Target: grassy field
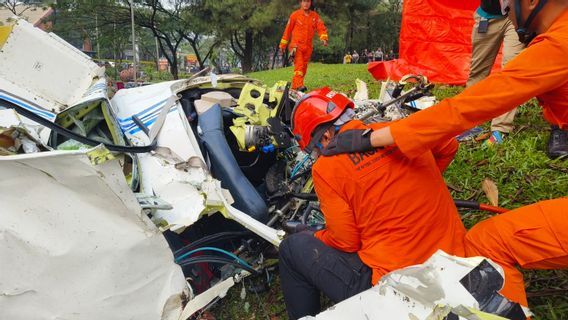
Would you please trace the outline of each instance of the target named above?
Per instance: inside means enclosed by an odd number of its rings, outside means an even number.
[[[462,144],[454,162],[445,173],[445,177],[455,198],[476,200],[487,204],[487,200],[481,189],[481,183],[486,177],[495,182],[499,189],[500,206],[514,208],[541,200],[557,198],[568,195],[568,161],[554,161],[547,158],[545,152],[546,144],[550,129],[548,125],[543,121],[539,107],[534,102],[530,102],[520,108],[515,124],[516,128],[509,138],[503,144],[493,148],[485,149],[479,141]],[[525,271],[530,307],[536,315],[535,319],[552,320],[568,319],[568,271]],[[221,301],[213,310],[213,314],[219,319],[286,319],[286,314],[278,279],[274,279],[269,291],[263,294],[247,294],[242,296],[242,286],[237,286],[230,291],[229,296]],[[366,69],[366,65],[333,65],[311,64],[306,81],[306,86],[311,89],[329,85],[332,89],[353,95],[355,88],[355,79],[359,78],[367,82],[372,98],[377,96],[379,83],[372,79]],[[292,74],[291,67],[263,72],[249,74],[271,86],[276,80],[290,79]],[[468,229],[479,221],[490,216],[486,213],[471,211],[464,211],[461,218]],[[462,87],[436,86],[435,93],[438,99],[450,97],[460,92]]]
[[[309,67],[305,81],[305,86],[311,90],[325,86],[330,87],[337,91],[345,93],[351,96],[356,92],[355,80],[360,79],[364,81],[368,84],[371,96],[377,96],[379,91],[378,85],[372,85],[378,83],[367,70],[367,64],[333,65],[329,65],[318,63],[312,63]],[[293,73],[293,67],[288,67],[267,71],[257,72],[248,74],[248,76],[258,79],[269,85],[271,85],[279,80],[291,80]]]

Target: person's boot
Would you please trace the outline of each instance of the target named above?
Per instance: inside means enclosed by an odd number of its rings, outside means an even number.
[[[303,92],[304,93],[308,91],[307,87],[306,86],[302,86],[298,88],[297,91]]]
[[[563,130],[556,126],[552,126],[552,131],[548,143],[548,147],[547,154],[549,158],[554,159],[568,156],[568,131]]]
[[[464,142],[469,140],[473,140],[475,137],[483,132],[483,128],[481,127],[475,127],[471,129],[464,132],[456,137],[456,139],[460,142]]]
[[[483,146],[486,147],[492,147],[499,144],[502,144],[506,135],[506,133],[503,133],[499,131],[492,131],[491,135],[488,139],[484,141]]]

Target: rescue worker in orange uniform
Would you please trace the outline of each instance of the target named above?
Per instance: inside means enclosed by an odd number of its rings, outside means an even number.
[[[283,53],[288,45],[291,56],[294,56],[294,75],[292,83],[292,89],[303,91],[307,90],[304,84],[304,80],[313,49],[312,40],[317,30],[318,35],[324,46],[328,46],[328,37],[327,30],[323,21],[316,12],[312,10],[312,0],[301,0],[300,3],[301,8],[293,12],[290,17],[283,35],[279,47]]]
[[[535,96],[539,99],[546,121],[568,131],[568,37],[568,0],[502,0],[501,5],[509,14],[523,42],[528,43],[528,47],[505,66],[502,72],[496,73],[468,88],[458,95],[400,121],[375,131],[371,134],[362,135],[363,131],[348,131],[337,136],[328,146],[328,155],[345,152],[364,152],[373,148],[396,144],[407,159],[416,159],[428,153],[431,148],[440,142],[513,109]],[[500,292],[510,300],[528,306],[522,275],[515,267],[534,269],[559,269],[568,268],[568,198],[562,198],[541,202],[514,210],[480,223],[469,231],[465,241],[468,256],[485,256],[500,264],[505,270],[505,286]],[[557,137],[556,146],[563,147],[565,137]]]
[[[314,185],[326,223],[325,229],[314,233],[306,232],[293,234],[281,242],[279,267],[284,298],[290,319],[295,319],[320,312],[320,290],[336,303],[365,290],[377,283],[382,276],[391,271],[424,262],[439,249],[454,255],[464,255],[463,240],[466,232],[441,174],[453,159],[458,147],[456,139],[447,139],[415,159],[405,158],[397,146],[392,146],[363,153],[343,154],[331,157],[319,157],[313,166],[312,173]],[[384,123],[366,125],[357,120],[352,120],[354,103],[346,97],[324,88],[306,95],[297,105],[292,114],[293,132],[299,139],[300,149],[317,155],[337,132],[353,129],[377,129],[388,125]]]

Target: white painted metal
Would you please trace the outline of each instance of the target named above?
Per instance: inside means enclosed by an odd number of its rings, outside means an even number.
[[[470,310],[479,310],[479,304],[459,281],[469,273],[484,260],[488,261],[503,275],[503,271],[500,266],[483,257],[463,258],[448,255],[442,251],[438,251],[423,264],[409,267],[394,271],[384,276],[377,285],[336,305],[314,317],[307,317],[303,319],[332,320],[352,319],[357,320],[379,320],[402,319],[423,320],[444,319],[449,312],[453,312],[463,320],[504,319],[500,317],[491,315],[484,316],[474,313]],[[530,312],[525,309],[525,313],[529,316]]]
[[[160,232],[145,216],[125,181],[121,168],[115,160],[94,166],[85,152],[46,152],[35,154],[0,157],[0,202],[2,206],[0,217],[0,319],[169,319],[178,319],[181,314],[184,297],[189,293],[181,268],[174,262],[172,253]]]
[[[194,314],[205,307],[210,303],[216,299],[225,297],[229,289],[234,286],[235,282],[233,278],[231,277],[219,283],[197,296],[189,302],[184,309],[182,314],[180,318],[184,320],[190,318]]]
[[[97,80],[104,77],[104,68],[99,67],[85,55],[53,34],[44,32],[23,20],[18,20],[6,42],[0,51],[0,95],[8,93],[12,99],[18,99],[33,107],[43,109],[46,118],[53,120],[55,114],[68,107],[76,104],[93,84]]]

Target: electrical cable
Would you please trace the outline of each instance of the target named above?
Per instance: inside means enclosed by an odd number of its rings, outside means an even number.
[[[216,256],[201,256],[187,259],[179,263],[180,266],[183,267],[200,263],[212,263],[229,264],[237,267],[247,271],[254,274],[260,274],[260,272],[249,266],[242,265],[236,261],[227,258]]]
[[[213,247],[204,247],[196,249],[195,249],[184,254],[176,258],[176,262],[180,262],[181,261],[185,258],[195,253],[203,251],[212,251],[221,253],[226,255],[234,259],[243,265],[252,268],[248,263],[232,253],[222,249]]]
[[[194,258],[185,260],[182,264],[181,262],[179,266],[183,267],[200,263],[212,263],[225,264],[229,264],[254,274],[259,274],[260,272],[254,269],[244,266],[233,260],[225,258],[213,256],[204,256],[202,257]]]
[[[290,178],[290,182],[292,182],[298,179],[311,173],[311,169],[309,166],[307,169],[297,174]]]
[[[5,107],[14,109],[19,114],[29,119],[54,131],[55,132],[68,138],[93,147],[102,144],[110,151],[125,153],[147,153],[157,148],[157,139],[153,140],[150,145],[144,146],[124,146],[105,143],[82,136],[42,117],[22,107],[7,101],[5,101]],[[148,130],[144,125],[140,129],[143,131]]]
[[[307,161],[311,158],[310,155],[306,155],[303,160],[294,167],[291,173],[291,178],[293,178],[296,174],[304,165]]]
[[[189,251],[202,246],[208,243],[211,243],[219,240],[223,240],[236,238],[250,234],[250,231],[238,231],[240,232],[234,231],[236,232],[223,232],[210,235],[201,238],[184,247],[179,249],[174,252],[174,256],[177,256],[187,251]]]
[[[261,156],[262,151],[261,153],[260,149],[257,153],[257,156],[253,163],[245,166],[238,166],[242,169],[252,168],[254,166],[258,163]]]
[[[256,296],[258,302],[259,300],[259,304],[262,309],[263,313],[266,314],[267,314],[266,310],[264,306],[264,303],[261,302],[261,299],[258,293],[258,290],[253,290],[253,283],[251,279],[248,279],[250,283],[249,290],[249,291],[253,291],[253,292]],[[244,284],[246,280],[247,279],[243,279],[243,286]]]
[[[316,194],[314,193],[290,193],[290,196],[303,200],[312,201],[317,201],[319,200]]]

